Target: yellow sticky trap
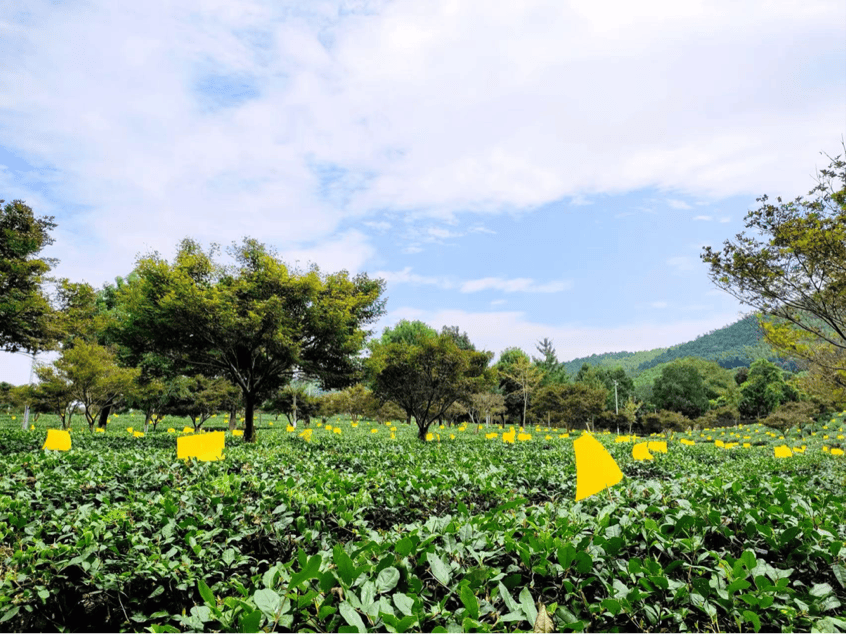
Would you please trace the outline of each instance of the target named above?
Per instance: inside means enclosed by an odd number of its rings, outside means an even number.
[[[652,452],[661,453],[667,453],[667,445],[666,441],[654,441],[652,442],[648,442],[647,447],[648,451]]]
[[[777,458],[788,458],[793,455],[790,449],[785,445],[774,448],[775,456]]]
[[[724,447],[724,442],[721,440],[716,440],[713,444],[717,447]]]
[[[243,436],[243,430],[233,430],[232,433],[233,436]]]
[[[629,442],[631,441],[631,437],[627,435],[628,436],[619,436],[615,438],[615,443],[622,443]]]
[[[133,431],[133,436],[137,438],[142,437],[144,437],[144,433],[139,431],[135,431],[134,433]]]
[[[653,457],[649,451],[647,445],[649,444],[644,442],[638,443],[633,446],[632,455],[634,459],[639,461],[646,460],[653,460]]]
[[[191,427],[184,427],[184,428],[182,431],[183,434],[192,434],[194,433],[194,429]]]
[[[680,443],[685,445],[687,446],[691,446],[695,445],[695,442],[690,440],[684,439],[682,439],[681,438]]]
[[[60,451],[67,451],[71,449],[71,440],[70,435],[67,431],[50,429],[47,436],[45,443],[42,449],[46,449]]]
[[[221,431],[198,435],[184,436],[177,438],[177,457],[179,460],[194,457],[201,461],[222,460],[222,454],[225,444],[225,434]]]
[[[590,435],[584,435],[573,442],[576,460],[577,483],[576,494],[576,501],[582,500],[616,484],[622,480],[623,475],[616,462],[600,442]]]

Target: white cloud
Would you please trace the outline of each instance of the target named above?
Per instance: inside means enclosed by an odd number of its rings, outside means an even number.
[[[674,209],[683,210],[691,209],[691,205],[681,200],[673,199],[667,199],[667,205]]]
[[[729,223],[731,220],[731,218],[729,217],[721,217],[719,220],[720,223]]]
[[[363,271],[366,263],[373,257],[375,250],[367,236],[355,230],[350,230],[340,235],[329,237],[315,246],[308,248],[291,249],[280,251],[280,255],[285,262],[294,263],[297,259],[304,268],[309,261],[318,264],[322,272],[333,272],[345,269],[354,274]]]
[[[649,304],[652,308],[656,308],[660,309],[668,307],[668,303],[664,301],[656,301]]]
[[[522,278],[506,279],[495,277],[488,277],[464,282],[460,289],[462,293],[472,293],[487,290],[498,290],[508,293],[515,292],[538,293],[555,293],[564,291],[572,287],[572,282],[564,280],[544,283],[536,283],[532,278]]]
[[[703,215],[698,215],[693,218],[694,221],[709,221],[713,220],[713,216]]]
[[[392,325],[401,319],[418,319],[438,329],[445,325],[456,326],[467,332],[472,342],[479,348],[492,351],[498,354],[507,347],[517,346],[528,352],[534,351],[536,342],[547,336],[554,341],[559,360],[567,360],[596,353],[623,351],[638,351],[673,345],[689,341],[713,329],[735,322],[739,317],[734,313],[715,314],[707,318],[666,323],[634,323],[612,328],[602,328],[571,324],[540,323],[529,320],[523,312],[471,312],[460,310],[448,310],[427,311],[403,306],[392,313],[380,326]]]
[[[401,284],[405,283],[425,285],[432,285],[447,289],[454,287],[454,284],[445,278],[419,275],[411,272],[411,267],[406,267],[400,271],[378,271],[373,274],[373,277],[383,278],[389,283]]]
[[[507,300],[503,299],[498,299],[490,302],[490,305],[493,306],[503,305],[503,304],[507,303]]]

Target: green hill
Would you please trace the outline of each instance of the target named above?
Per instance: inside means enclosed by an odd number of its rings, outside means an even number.
[[[673,360],[692,356],[714,361],[726,369],[749,365],[758,358],[766,358],[774,360],[777,356],[769,345],[762,340],[762,335],[756,316],[752,314],[734,323],[702,335],[689,342],[670,347],[666,351],[643,362],[638,366],[638,370],[642,371]]]
[[[652,350],[636,352],[616,352],[612,353],[596,354],[586,357],[582,357],[562,363],[570,376],[574,376],[585,362],[594,367],[600,367],[604,366],[613,367],[621,367],[629,374],[635,373],[640,365],[648,362],[657,356],[662,354],[668,350],[667,348],[657,348]]]
[[[692,341],[669,347],[637,352],[620,352],[596,354],[567,361],[563,364],[569,374],[573,377],[585,362],[595,367],[607,366],[612,367],[620,366],[629,374],[633,376],[661,364],[685,357],[697,357],[717,362],[721,366],[727,369],[750,365],[757,358],[766,358],[785,367],[793,364],[779,359],[770,346],[763,341],[756,315],[752,314],[745,317],[732,324],[712,331],[698,337]]]

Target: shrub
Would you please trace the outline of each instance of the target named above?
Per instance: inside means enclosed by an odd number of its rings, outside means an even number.
[[[813,403],[808,401],[800,401],[798,402],[789,402],[781,405],[768,416],[760,422],[765,425],[771,428],[779,430],[786,430],[794,427],[798,427],[813,422],[814,418],[820,415],[819,407]]]
[[[642,417],[641,424],[644,433],[657,433],[665,431],[684,431],[691,428],[693,423],[691,419],[677,412],[666,410],[659,410],[658,412],[647,414]]]
[[[696,421],[701,428],[707,428],[731,426],[738,424],[740,417],[739,411],[734,407],[728,406],[724,406],[713,409],[707,412]]]

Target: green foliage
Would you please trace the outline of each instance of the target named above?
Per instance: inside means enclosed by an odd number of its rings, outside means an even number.
[[[41,394],[54,405],[53,411],[57,413],[64,403],[79,402],[89,426],[93,429],[97,417],[103,409],[117,405],[130,393],[139,374],[139,370],[132,368],[122,368],[118,366],[115,353],[106,347],[78,339],[72,347],[67,347],[62,350],[60,356],[52,365],[35,369],[41,384],[36,390],[36,394]],[[66,404],[63,411],[67,411]]]
[[[766,416],[782,403],[798,400],[798,392],[786,381],[782,370],[767,360],[761,359],[752,364],[746,381],[740,388],[741,396],[738,408],[742,416],[750,418],[758,418]]]
[[[709,406],[706,386],[702,376],[695,367],[686,364],[672,363],[665,366],[655,381],[653,388],[652,401],[658,408],[674,411],[691,418],[698,417],[707,410]]]
[[[643,433],[676,432],[684,431],[692,428],[693,422],[690,418],[676,411],[666,410],[660,410],[653,413],[648,413],[643,416],[641,421]]]
[[[34,352],[50,348],[55,345],[56,333],[53,310],[42,288],[46,275],[57,262],[53,259],[36,257],[43,248],[54,242],[49,232],[56,227],[52,217],[36,218],[31,208],[20,200],[15,200],[0,207],[0,350],[12,352],[23,350]]]
[[[726,241],[721,252],[705,247],[701,259],[710,266],[710,277],[715,284],[744,303],[777,320],[762,323],[768,341],[781,351],[827,369],[839,376],[842,384],[846,385],[846,255],[846,162],[841,155],[831,159],[828,168],[820,170],[816,185],[808,194],[809,198],[797,197],[794,201],[771,203],[766,195],[759,198],[760,207],[746,213],[745,226],[753,235],[738,234],[735,241]]]
[[[765,426],[782,431],[810,425],[814,423],[816,418],[820,416],[819,408],[810,402],[804,401],[795,401],[781,404],[765,418],[761,422]]]
[[[639,365],[637,371],[643,371],[661,364],[687,357],[695,357],[716,362],[720,366],[728,369],[748,365],[759,358],[777,359],[779,355],[770,348],[763,340],[763,334],[759,326],[756,315],[749,315],[732,324],[706,333],[689,342],[670,347],[666,351]]]
[[[398,342],[388,343],[375,342],[371,344],[371,355],[366,362],[369,373],[373,380],[373,392],[380,400],[392,400],[415,418],[418,428],[418,438],[424,439],[432,422],[443,417],[451,405],[491,386],[495,376],[488,366],[493,354],[460,348],[451,334],[444,333],[433,337],[428,336],[413,343]]]
[[[45,433],[0,429],[0,566],[0,620],[5,631],[73,630],[80,622],[97,631],[450,631],[511,632],[531,630],[548,612],[552,631],[833,631],[846,629],[842,605],[846,583],[846,552],[843,547],[845,461],[818,451],[779,461],[772,457],[772,445],[729,451],[703,442],[688,448],[676,443],[647,463],[633,461],[629,445],[598,434],[626,477],[606,494],[574,504],[575,468],[571,441],[505,444],[468,432],[452,443],[418,443],[411,429],[401,426],[397,441],[365,430],[355,437],[346,424],[343,435],[325,434],[308,443],[277,428],[261,430],[260,443],[228,445],[224,461],[207,463],[175,461],[174,437],[161,432],[137,439],[125,434],[74,434],[71,453],[39,452]]]
[[[630,374],[635,374],[640,366],[666,351],[668,348],[657,348],[648,351],[632,352],[621,352],[596,354],[567,361],[562,363],[569,376],[574,376],[586,362],[593,367],[621,367]]]
[[[733,426],[738,424],[740,419],[740,414],[737,408],[732,406],[721,406],[708,411],[696,421],[700,428],[713,428],[718,427]]]
[[[182,242],[172,265],[155,254],[140,259],[133,279],[116,293],[120,323],[115,332],[122,345],[138,353],[151,352],[171,358],[177,364],[225,376],[242,390],[245,413],[245,440],[254,440],[254,409],[259,402],[292,379],[295,372],[318,379],[326,388],[341,387],[355,381],[360,370],[357,356],[369,332],[361,329],[383,314],[384,300],[379,300],[385,283],[360,274],[351,280],[345,271],[322,276],[316,267],[303,274],[290,271],[268,248],[253,239],[245,239],[229,251],[236,263],[232,268],[215,263],[216,248],[205,253],[197,243],[187,239]]]

